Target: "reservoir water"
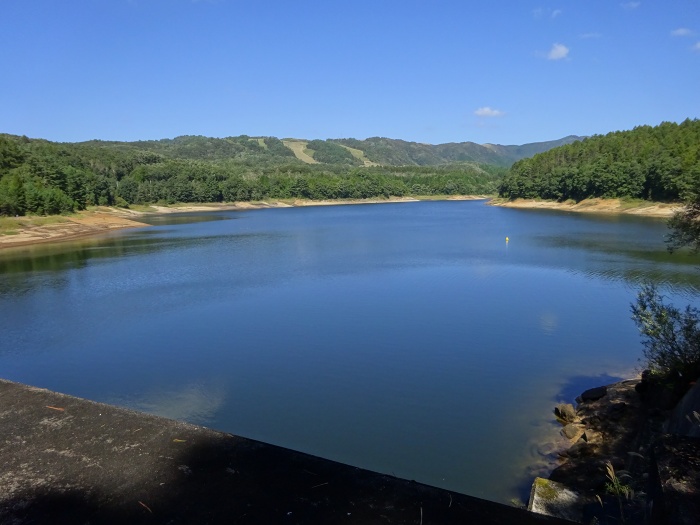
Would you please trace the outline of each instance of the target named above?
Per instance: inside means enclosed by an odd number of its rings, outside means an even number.
[[[551,410],[558,401],[570,401],[584,389],[634,374],[643,347],[629,313],[640,283],[650,279],[677,305],[698,304],[700,258],[666,252],[664,220],[507,209],[488,206],[477,200],[188,213],[151,217],[151,227],[120,231],[100,238],[0,252],[0,377],[196,423],[350,464],[501,502],[524,495],[542,458],[536,448],[558,434]]]

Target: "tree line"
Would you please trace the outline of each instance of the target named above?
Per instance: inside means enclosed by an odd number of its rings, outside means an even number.
[[[394,167],[390,166],[358,167],[348,163],[348,150],[334,144],[321,153],[329,160],[335,159],[340,163],[309,165],[298,161],[279,139],[240,137],[225,139],[208,139],[204,137],[184,137],[172,140],[119,143],[95,141],[74,144],[53,142],[0,134],[0,215],[49,214],[67,213],[93,205],[118,205],[188,202],[220,202],[294,198],[321,199],[354,199],[420,195],[495,194],[506,169],[493,166],[469,163],[432,167]]]
[[[499,189],[499,196],[510,198],[538,198],[562,201],[571,199],[577,201],[592,197],[615,198],[633,198],[660,201],[672,201],[687,200],[697,192],[700,179],[700,119],[688,119],[680,124],[665,122],[657,126],[641,126],[629,131],[613,132],[603,136],[595,136],[541,153],[514,163]]]

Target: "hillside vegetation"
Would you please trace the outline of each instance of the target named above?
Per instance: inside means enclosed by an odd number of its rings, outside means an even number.
[[[603,136],[595,136],[550,150],[514,163],[499,189],[499,195],[510,199],[521,198],[530,199],[537,198],[561,201],[569,200],[580,201],[590,197],[644,199],[658,201],[672,201],[687,200],[699,192],[700,180],[700,120],[687,119],[680,124],[665,122],[655,127],[641,126],[629,131],[613,132]]]
[[[306,147],[318,164],[307,164],[297,159],[293,151],[275,137],[252,138],[244,136],[221,139],[190,136],[155,141],[121,142],[92,141],[80,143],[58,143],[9,135],[0,135],[0,215],[49,214],[67,213],[95,204],[125,206],[132,204],[240,201],[293,198],[322,199],[356,199],[380,197],[424,195],[495,194],[505,172],[505,168],[472,162],[464,162],[431,166],[362,166],[367,163],[348,148],[330,141],[309,141]]]
[[[333,139],[326,141],[346,146],[363,152],[368,161],[383,165],[417,165],[421,166],[440,165],[462,162],[475,162],[507,167],[517,160],[566,144],[581,140],[579,136],[569,136],[559,140],[526,144],[518,146],[487,145],[480,145],[472,142],[452,143],[432,145],[378,137],[369,138],[365,140],[349,139]]]

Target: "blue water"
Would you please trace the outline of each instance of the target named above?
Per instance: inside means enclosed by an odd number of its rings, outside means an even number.
[[[0,375],[5,378],[188,421],[363,467],[498,501],[522,496],[540,459],[535,446],[557,433],[551,412],[555,403],[599,382],[634,374],[641,354],[640,338],[629,314],[640,282],[651,279],[677,304],[698,303],[700,259],[681,254],[667,255],[663,240],[668,231],[662,220],[595,216],[498,208],[472,201],[227,211],[154,217],[151,226],[84,241],[0,252]]]

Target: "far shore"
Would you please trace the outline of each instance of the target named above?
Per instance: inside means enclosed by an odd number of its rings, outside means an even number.
[[[643,201],[627,201],[620,199],[611,199],[591,198],[578,202],[570,201],[560,202],[547,200],[525,199],[508,200],[499,198],[490,200],[488,205],[522,209],[542,209],[584,213],[613,214],[624,214],[651,217],[668,218],[681,209],[682,205],[675,203],[666,203]]]
[[[63,216],[29,216],[0,218],[0,250],[25,247],[39,244],[69,241],[102,234],[118,229],[146,227],[150,225],[139,221],[142,217],[150,215],[207,211],[240,210],[293,207],[415,202],[432,198],[392,197],[385,199],[321,200],[293,199],[247,202],[188,204],[137,206],[133,209],[101,206],[93,207],[75,214]],[[486,200],[489,196],[444,196],[439,200]]]
[[[385,199],[328,200],[293,199],[247,202],[137,206],[133,209],[97,206],[73,215],[41,217],[37,216],[0,218],[0,250],[23,247],[39,244],[66,241],[102,234],[118,229],[148,227],[139,219],[149,215],[206,211],[263,209],[270,208],[415,202],[423,200],[488,200],[489,205],[526,209],[546,209],[576,212],[641,215],[645,216],[667,218],[680,209],[680,205],[637,201],[631,203],[617,199],[589,199],[578,203],[520,199],[512,201],[481,195],[463,195],[457,196],[423,197],[394,197]]]

